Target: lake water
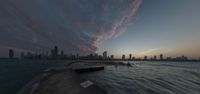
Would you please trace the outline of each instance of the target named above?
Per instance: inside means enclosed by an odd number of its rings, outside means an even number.
[[[64,61],[51,61],[33,60],[0,60],[0,94],[16,94],[16,92],[28,82],[35,76],[40,73],[44,70],[50,67],[52,67],[56,64],[58,63],[62,63]]]
[[[87,73],[80,75],[84,78],[89,79],[95,82],[101,87],[107,90],[109,94],[200,94],[200,62],[147,62],[131,62],[133,65],[133,67],[123,66],[118,66],[117,69],[113,65],[109,66],[106,67],[104,71],[102,71]]]
[[[105,66],[105,70],[101,71],[81,74],[81,77],[94,81],[99,86],[107,90],[109,94],[200,94],[200,62],[131,62],[133,65],[133,67],[121,66],[118,65],[117,70],[114,65]],[[21,61],[11,60],[0,60],[0,94],[16,94],[17,91],[35,76],[40,73],[45,69],[52,67],[56,64],[65,62],[69,61],[51,61],[25,60]]]

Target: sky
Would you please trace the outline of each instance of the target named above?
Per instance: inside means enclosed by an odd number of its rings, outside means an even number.
[[[199,49],[200,50],[200,11],[199,13],[200,5],[200,0],[0,0],[0,56],[7,56],[9,48],[14,49],[16,53],[24,51],[36,52],[49,51],[52,47],[56,45],[67,53],[79,53],[83,55],[91,53],[97,53],[102,54],[103,51],[108,51],[109,55],[114,54],[116,58],[121,58],[121,54],[132,54],[136,57],[143,57],[144,55],[151,56],[158,55],[163,53],[165,57],[170,56],[180,56],[185,55],[195,59],[200,57]]]

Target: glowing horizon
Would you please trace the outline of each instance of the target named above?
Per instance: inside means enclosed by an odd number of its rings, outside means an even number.
[[[186,0],[178,1],[180,0],[169,0],[165,1],[155,0],[98,0],[91,1],[73,0],[41,0],[43,1],[34,0],[30,1],[24,0],[17,1],[13,0],[2,0],[0,4],[2,12],[0,16],[0,57],[7,56],[8,49],[12,48],[18,53],[23,51],[38,52],[48,51],[52,47],[56,45],[67,53],[79,53],[82,55],[86,55],[92,53],[97,53],[101,54],[103,51],[107,51],[112,54],[120,58],[123,53],[127,55],[131,53],[137,57],[142,57],[145,55],[149,56],[158,55],[162,53],[166,56],[172,57],[184,55],[193,58],[200,58],[200,42],[199,44],[200,36],[200,16],[199,7],[200,1],[198,0],[194,0],[190,1]]]

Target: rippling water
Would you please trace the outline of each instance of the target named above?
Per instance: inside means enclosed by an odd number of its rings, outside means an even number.
[[[58,63],[65,62],[63,61],[54,61],[36,60],[0,60],[0,94],[16,94],[16,92],[28,82],[35,76],[42,72],[43,70],[53,66]]]
[[[133,65],[133,67],[122,66],[118,66],[117,69],[113,65],[107,66],[106,65],[105,70],[96,72],[87,73],[80,75],[84,78],[85,78],[89,79],[95,82],[101,87],[107,90],[109,94],[200,94],[200,62],[131,62]]]
[[[101,87],[107,90],[109,94],[200,94],[200,62],[143,62],[132,62],[133,67],[122,66],[118,66],[117,69],[113,65],[105,66],[105,70],[101,71],[82,74],[80,75],[84,78],[89,79],[97,83]],[[48,61],[26,60],[19,61],[11,60],[0,60],[0,94],[14,94],[23,86],[35,76],[42,71],[47,68],[52,67],[59,62],[59,63],[68,61]]]

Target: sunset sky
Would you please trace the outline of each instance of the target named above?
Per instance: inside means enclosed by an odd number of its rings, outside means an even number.
[[[162,53],[166,56],[177,56],[186,55],[190,57],[193,57],[198,58],[200,55],[200,14],[199,10],[200,8],[199,3],[200,5],[200,0],[143,0],[143,1],[139,9],[134,17],[133,23],[132,25],[128,27],[127,31],[120,36],[106,41],[100,46],[101,50],[107,50],[119,55],[120,58],[121,56],[120,54],[124,53],[126,54],[131,53],[137,56],[143,57],[145,55],[153,56],[154,55],[158,55]]]
[[[131,53],[135,56],[138,57],[158,55],[162,52],[166,58],[166,56],[180,56],[185,55],[195,59],[200,57],[200,6],[200,0],[0,0],[0,56],[7,56],[8,50],[10,48],[14,49],[17,53],[24,51],[38,52],[49,51],[55,44],[61,49],[65,50],[65,53],[79,53],[83,55],[91,53],[97,53],[102,54],[103,51],[108,51],[109,55],[114,54],[116,58],[121,58],[122,53],[127,55]]]

